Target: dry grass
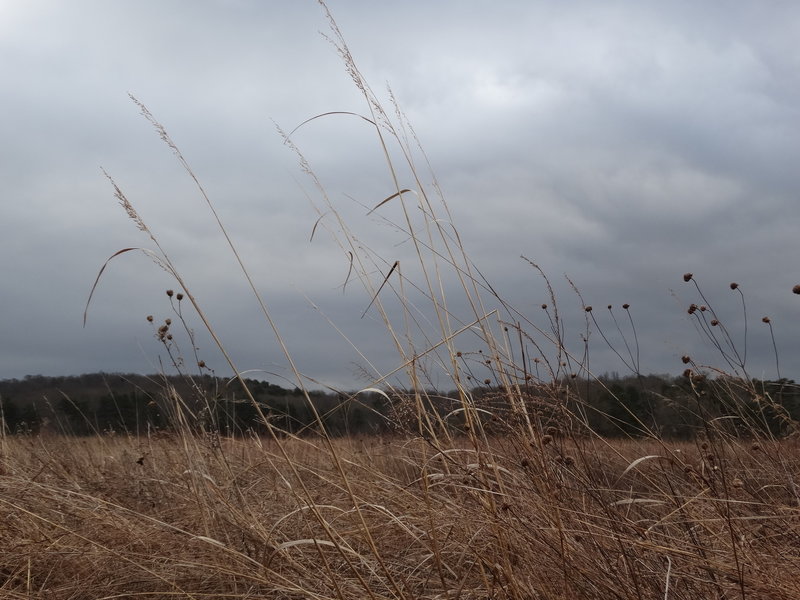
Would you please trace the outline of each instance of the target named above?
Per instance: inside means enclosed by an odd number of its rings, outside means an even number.
[[[262,598],[799,598],[800,504],[794,484],[799,475],[798,447],[790,442],[758,445],[720,440],[707,445],[555,439],[541,446],[514,435],[498,437],[482,448],[460,438],[443,448],[423,439],[344,439],[334,441],[351,489],[344,485],[327,447],[308,440],[283,440],[292,468],[273,442],[176,436],[156,438],[111,437],[84,439],[61,437],[17,437],[4,440],[0,482],[0,590],[9,598],[205,597]]]
[[[346,221],[288,134],[284,138],[317,188],[315,232],[326,230],[340,250],[350,286],[362,285],[364,305],[386,325],[387,343],[398,351],[397,368],[380,373],[363,357],[371,384],[400,399],[395,416],[398,437],[387,439],[332,439],[317,414],[317,432],[301,440],[269,426],[266,438],[234,439],[194,434],[179,398],[164,390],[175,407],[176,433],[162,437],[1,437],[0,453],[0,590],[7,598],[266,598],[597,599],[800,598],[800,543],[799,450],[793,441],[769,439],[755,443],[726,435],[711,419],[705,423],[706,437],[695,444],[666,443],[641,422],[642,440],[607,441],[591,433],[582,408],[568,409],[564,399],[581,380],[592,379],[587,346],[570,351],[553,289],[547,280],[546,327],[506,303],[469,259],[448,207],[411,128],[395,102],[387,113],[362,76],[332,18],[332,40],[366,103],[359,125],[372,127],[385,157],[390,188],[378,194],[365,229]],[[199,181],[162,125],[137,101],[143,113],[185,168],[224,234],[302,392],[308,389],[279,330]],[[235,377],[241,377],[183,277],[116,183],[113,193],[154,248],[145,251],[174,277],[189,306],[218,345]],[[430,382],[445,379],[459,397],[453,423],[431,409]],[[746,353],[737,354],[725,329],[703,328],[735,375],[745,369]],[[632,319],[629,337],[614,320],[625,345],[616,355],[639,374],[639,350]],[[474,395],[475,384],[490,385],[505,407],[498,413]],[[687,381],[698,390],[701,365],[693,364]],[[586,339],[596,320],[585,306]],[[391,239],[376,220],[402,239]],[[158,338],[171,350],[170,335]]]

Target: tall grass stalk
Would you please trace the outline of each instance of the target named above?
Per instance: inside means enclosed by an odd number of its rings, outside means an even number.
[[[324,113],[298,126],[311,128],[318,119],[357,115],[373,133],[383,157],[389,187],[364,211],[408,240],[409,253],[370,246],[367,234],[349,223],[301,151],[294,131],[278,130],[314,186],[317,220],[311,232],[327,231],[349,273],[343,285],[361,284],[366,315],[378,317],[397,356],[396,366],[382,371],[361,353],[370,380],[364,390],[342,394],[343,404],[374,391],[391,403],[393,435],[334,438],[313,399],[305,376],[204,188],[165,128],[137,98],[131,98],[186,171],[232,252],[315,422],[301,434],[281,428],[259,402],[194,294],[157,237],[109,175],[115,196],[152,247],[120,249],[102,265],[89,300],[111,261],[134,250],[144,252],[172,276],[261,419],[266,435],[227,436],[205,422],[165,376],[162,404],[169,409],[172,431],[101,432],[83,439],[47,428],[39,435],[0,435],[0,589],[11,597],[120,597],[380,599],[591,599],[800,598],[800,545],[797,443],[789,434],[796,428],[773,386],[759,386],[746,375],[747,347],[741,352],[712,309],[690,311],[699,332],[709,340],[729,370],[698,364],[688,355],[680,397],[666,389],[645,399],[664,408],[681,401],[697,427],[697,439],[673,440],[661,434],[656,420],[643,420],[613,383],[592,373],[591,347],[599,338],[635,376],[643,394],[639,341],[628,304],[629,331],[610,314],[623,348],[615,346],[613,329],[604,330],[576,284],[569,282],[581,303],[581,345],[569,348],[569,317],[544,270],[528,259],[546,298],[539,318],[507,302],[472,261],[419,141],[390,90],[388,110],[366,82],[325,3],[331,41],[364,101],[365,113]],[[180,303],[176,311],[199,364],[191,331]],[[601,417],[614,428],[615,439],[603,436],[593,424]],[[433,383],[444,376],[455,394],[446,400]],[[741,409],[745,396],[762,412]],[[608,403],[588,401],[596,389]],[[348,334],[329,321],[351,347]],[[696,281],[694,291],[711,307]]]

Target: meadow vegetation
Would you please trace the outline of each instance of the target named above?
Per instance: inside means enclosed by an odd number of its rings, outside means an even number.
[[[317,235],[326,230],[349,267],[350,286],[362,285],[367,303],[386,325],[387,343],[397,350],[397,369],[376,373],[363,355],[371,385],[355,393],[336,391],[333,408],[317,401],[222,223],[217,220],[295,378],[292,398],[307,411],[303,427],[261,398],[257,384],[243,377],[162,245],[112,179],[115,196],[151,244],[145,251],[177,282],[169,301],[182,303],[174,321],[152,324],[183,385],[166,376],[153,402],[166,419],[157,426],[103,427],[87,417],[85,436],[50,424],[37,430],[2,427],[0,453],[0,592],[7,598],[92,598],[541,599],[800,599],[800,507],[796,385],[788,379],[761,381],[748,375],[746,350],[736,345],[691,273],[683,277],[699,298],[687,311],[719,356],[721,366],[699,364],[685,355],[685,373],[661,388],[641,372],[635,323],[628,305],[613,313],[614,335],[602,328],[591,306],[582,306],[583,331],[607,341],[631,375],[621,380],[592,373],[587,346],[569,348],[560,306],[544,271],[530,262],[548,301],[540,306],[546,323],[508,304],[471,261],[412,129],[392,97],[389,111],[368,86],[331,18],[331,38],[365,101],[364,122],[375,132],[393,187],[370,210],[404,239],[403,256],[383,254],[341,214],[288,132],[283,137],[316,187]],[[237,408],[251,412],[255,426],[226,428],[217,407],[226,394],[208,393],[208,368],[199,358],[173,356],[175,335],[193,336],[188,314],[209,331],[229,364]],[[380,428],[356,433],[331,428],[330,413],[355,408],[379,415]],[[163,126],[137,101],[142,112],[184,166],[216,220],[213,204]],[[447,376],[446,404],[431,383]],[[665,429],[665,414],[672,414],[676,429]],[[85,413],[80,410],[70,423],[77,427]]]

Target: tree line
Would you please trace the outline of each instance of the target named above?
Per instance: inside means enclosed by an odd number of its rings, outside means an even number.
[[[64,377],[29,376],[22,379],[0,380],[0,428],[5,435],[52,431],[74,435],[93,435],[112,432],[140,434],[188,426],[198,431],[214,431],[224,435],[266,434],[268,424],[280,431],[301,434],[318,428],[317,414],[331,435],[357,435],[416,430],[421,413],[431,425],[463,432],[470,426],[458,391],[394,391],[351,394],[322,391],[309,392],[310,404],[301,390],[285,388],[265,381],[245,380],[255,405],[237,380],[228,381],[208,375],[197,378],[97,373]],[[541,430],[582,435],[592,432],[605,437],[656,435],[663,438],[688,439],[713,426],[739,436],[767,435],[780,437],[792,433],[800,415],[800,388],[791,380],[744,380],[727,376],[711,377],[689,373],[679,377],[659,375],[619,377],[611,374],[593,380],[567,379],[547,383],[527,381],[508,390],[486,385],[468,390],[474,412],[487,430],[501,432],[526,421]]]

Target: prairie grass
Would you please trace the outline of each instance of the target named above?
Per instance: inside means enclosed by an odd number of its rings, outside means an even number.
[[[334,439],[316,412],[316,427],[301,438],[281,430],[262,413],[267,435],[232,438],[193,425],[197,418],[171,389],[163,390],[175,421],[171,434],[109,435],[81,438],[47,433],[0,437],[0,590],[5,598],[138,598],[501,599],[800,599],[799,450],[795,438],[752,429],[731,431],[724,421],[704,416],[702,384],[710,368],[686,358],[688,384],[695,393],[700,435],[696,441],[673,442],[662,438],[652,423],[635,422],[636,438],[606,440],[589,427],[589,407],[575,401],[581,381],[593,380],[587,347],[568,348],[558,302],[546,277],[545,326],[507,303],[472,262],[412,129],[392,96],[389,111],[369,88],[331,17],[331,39],[366,104],[359,124],[373,128],[392,186],[367,210],[408,243],[390,249],[371,245],[382,236],[346,221],[289,134],[282,134],[316,187],[314,234],[328,233],[347,267],[349,285],[363,287],[364,306],[385,324],[386,343],[397,350],[397,367],[383,372],[362,355],[371,384],[393,402],[395,436]],[[137,101],[140,110],[185,168],[220,227],[311,411],[308,383],[204,189],[164,127]],[[145,252],[174,277],[185,305],[208,331],[246,392],[246,382],[163,246],[112,179],[115,196],[151,245]],[[737,353],[730,335],[701,321],[701,331],[716,343],[729,375],[760,403],[774,401],[746,377],[746,352]],[[629,314],[615,326],[623,341],[616,354],[637,376],[641,374],[635,325]],[[444,377],[457,396],[456,408],[443,416],[429,390]],[[584,306],[585,330],[600,329],[590,306]],[[476,385],[490,389],[503,410],[475,393]],[[168,351],[174,348],[168,323],[157,331]],[[784,434],[795,427],[787,416]]]
[[[282,440],[283,450],[272,441],[177,435],[143,438],[122,435],[82,439],[56,436],[10,437],[4,440],[0,484],[0,515],[3,521],[0,572],[4,597],[35,598],[179,597],[286,598],[797,598],[800,593],[796,572],[800,564],[800,499],[794,484],[799,476],[797,444],[790,441],[753,444],[731,439],[696,443],[562,439],[533,444],[525,437],[512,434],[492,438],[487,447],[475,448],[468,438],[454,438],[444,447],[420,438],[394,437],[333,440],[344,474],[331,463],[329,445],[302,439]],[[285,467],[284,454],[292,458],[295,473]]]

